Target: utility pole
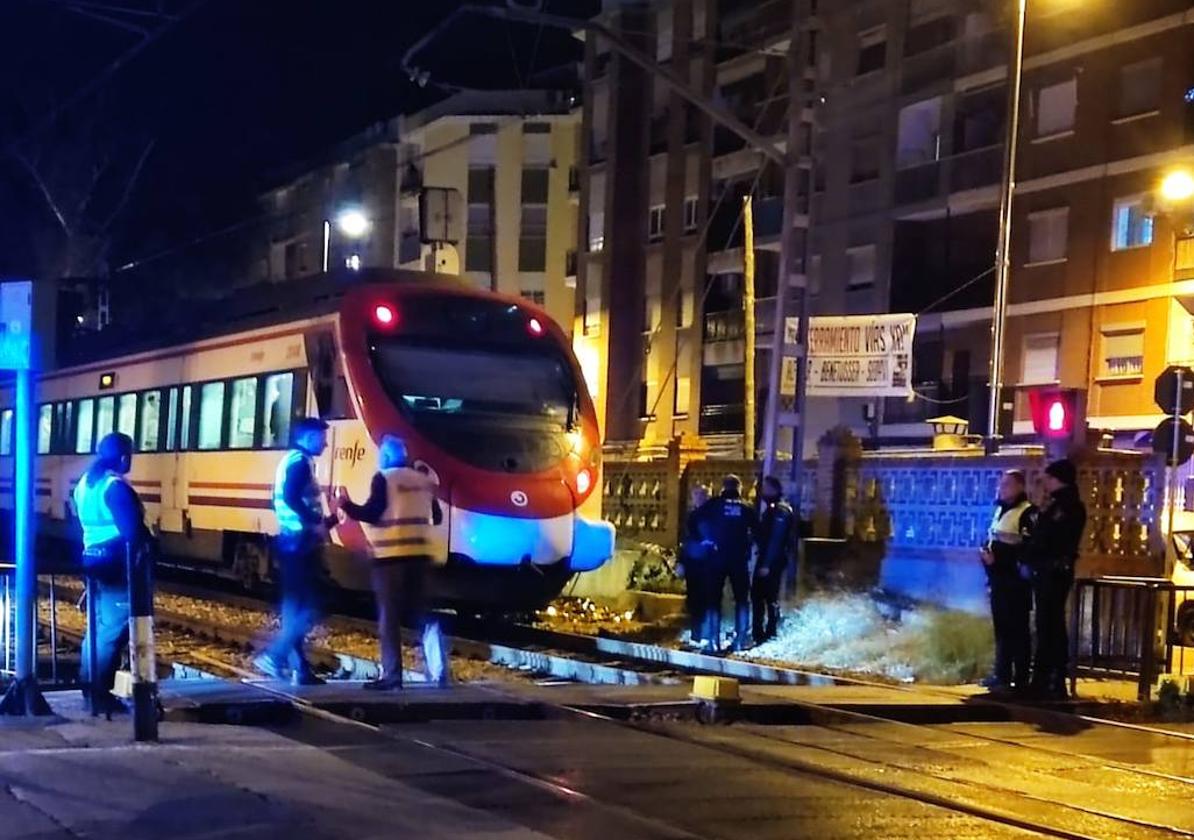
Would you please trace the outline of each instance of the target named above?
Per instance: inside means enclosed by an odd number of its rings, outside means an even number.
[[[744,256],[743,291],[744,326],[744,459],[754,460],[756,447],[756,388],[755,365],[756,338],[755,311],[755,267],[753,197],[749,193],[743,197]]]

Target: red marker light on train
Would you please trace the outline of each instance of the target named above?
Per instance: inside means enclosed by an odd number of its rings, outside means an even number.
[[[588,469],[583,469],[578,472],[576,479],[576,484],[578,493],[583,494],[587,493],[591,486],[592,482],[592,475]]]
[[[374,309],[373,313],[374,319],[379,325],[386,327],[392,326],[396,320],[396,312],[391,306],[384,304],[378,304]]]
[[[532,336],[538,337],[543,335],[545,331],[545,328],[543,324],[538,318],[533,317],[529,319],[527,326],[529,331]]]

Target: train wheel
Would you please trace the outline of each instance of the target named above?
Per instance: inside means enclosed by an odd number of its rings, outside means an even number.
[[[265,571],[268,567],[269,558],[265,548],[258,542],[250,540],[242,540],[237,543],[233,559],[233,571],[236,578],[247,592],[255,592],[261,587]]]
[[[1179,645],[1187,647],[1194,647],[1194,600],[1186,600],[1179,607],[1176,616],[1174,629]]]

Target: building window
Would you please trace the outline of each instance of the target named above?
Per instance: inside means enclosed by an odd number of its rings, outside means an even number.
[[[674,19],[673,9],[669,7],[660,10],[657,15],[656,22],[657,35],[656,40],[656,59],[660,62],[668,61],[672,58],[674,34]]]
[[[197,439],[197,448],[201,450],[214,450],[220,448],[223,422],[223,410],[225,385],[222,381],[201,385],[199,401],[199,417]]]
[[[1154,112],[1159,108],[1163,65],[1161,58],[1153,58],[1123,66],[1120,71],[1119,82],[1119,106],[1118,113],[1120,117],[1130,117]]]
[[[496,134],[497,129],[495,123],[483,122],[471,123],[469,127],[469,133],[474,136],[479,135],[491,135]]]
[[[947,15],[934,18],[923,22],[917,23],[909,28],[905,36],[905,57],[910,57],[943,45],[951,41],[956,37],[957,27],[957,22],[955,18]]]
[[[468,210],[468,225],[465,249],[465,268],[468,271],[489,272],[493,271],[492,206],[488,203],[469,203]]]
[[[1112,250],[1122,250],[1150,246],[1153,240],[1154,218],[1146,212],[1142,195],[1118,199],[1115,203],[1113,213]]]
[[[528,122],[523,125],[523,134],[550,134],[551,130],[551,124],[546,122]]]
[[[1028,216],[1029,237],[1028,264],[1048,263],[1064,260],[1067,256],[1069,207],[1062,207],[1031,213]]]
[[[285,448],[289,442],[290,423],[293,410],[293,392],[294,374],[288,372],[265,377],[265,399],[263,405],[263,447],[268,448]]]
[[[1130,327],[1110,327],[1102,329],[1101,340],[1101,361],[1100,376],[1106,378],[1136,378],[1142,376],[1144,351],[1144,326],[1132,326]]]
[[[852,290],[867,288],[874,284],[876,268],[876,248],[875,244],[870,244],[847,249],[849,271],[847,289]]]
[[[1070,79],[1059,83],[1042,87],[1036,92],[1035,103],[1035,133],[1037,137],[1047,137],[1072,131],[1074,127],[1077,102],[1077,79]]]
[[[536,167],[523,169],[521,187],[521,203],[526,204],[548,204],[548,190],[549,172],[547,168]]]
[[[142,452],[156,452],[159,448],[160,440],[161,392],[156,390],[144,393],[141,398],[140,421],[140,429],[137,449]]]
[[[117,431],[133,439],[136,429],[137,399],[137,394],[124,394],[117,397]]]
[[[699,202],[697,197],[693,196],[685,197],[684,204],[684,228],[685,232],[692,232],[698,229],[698,218]]]
[[[53,422],[53,406],[48,403],[39,407],[36,449],[37,454],[49,454],[51,446]]]
[[[882,26],[860,33],[858,59],[856,75],[862,75],[882,69],[885,65],[886,61],[887,35],[885,27]]]
[[[851,162],[850,183],[854,184],[877,179],[880,173],[880,140],[876,136],[854,142],[851,151]]]
[[[648,240],[653,241],[659,240],[663,237],[664,225],[664,205],[656,205],[649,208],[648,227]]]
[[[686,376],[678,376],[676,380],[676,384],[674,406],[674,413],[677,415],[686,415],[690,412],[691,394],[691,378]]]
[[[255,429],[257,388],[258,382],[256,377],[237,379],[232,385],[230,419],[229,449],[245,449],[252,448],[254,443]]]
[[[1028,335],[1024,338],[1021,372],[1021,384],[1048,384],[1058,381],[1059,361],[1059,335],[1055,333]]]
[[[604,213],[589,213],[588,221],[589,235],[588,233],[589,252],[599,252],[603,250],[604,244]]]
[[[112,395],[98,399],[97,404],[97,417],[95,437],[97,441],[113,431],[115,418],[115,399]]]
[[[536,289],[523,289],[519,291],[521,297],[540,307],[544,307],[546,299],[544,290]]]
[[[88,454],[92,452],[94,437],[94,400],[88,399],[79,401],[77,413],[77,424],[75,446],[74,450],[76,454]]]
[[[7,409],[0,413],[0,456],[7,456],[12,454],[12,447],[13,419],[14,414],[12,409]]]
[[[822,289],[822,273],[821,269],[822,261],[822,257],[818,254],[814,254],[808,258],[806,279],[808,292],[810,296],[816,296],[820,294]]]
[[[542,272],[546,270],[547,214],[547,206],[543,204],[528,205],[524,204],[521,209],[521,226],[518,263],[520,272]]]
[[[898,125],[897,164],[901,168],[912,167],[936,161],[940,158],[941,97],[931,99],[909,105],[900,110]]]

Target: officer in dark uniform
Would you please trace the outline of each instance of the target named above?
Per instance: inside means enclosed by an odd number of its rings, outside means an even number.
[[[992,691],[1028,689],[1031,652],[1030,618],[1032,595],[1025,559],[1026,541],[1030,537],[1037,511],[1027,498],[1025,475],[1020,470],[1009,470],[1000,477],[996,505],[987,540],[980,553],[988,583],[995,640],[995,660],[993,673],[981,683]]]
[[[1086,522],[1086,510],[1076,486],[1077,472],[1073,463],[1063,459],[1052,463],[1045,470],[1044,485],[1049,497],[1038,518],[1028,545],[1027,559],[1032,570],[1032,586],[1035,604],[1036,648],[1032,682],[1033,690],[1048,699],[1065,699],[1069,649],[1066,621],[1066,602],[1074,580],[1074,571]]]
[[[735,604],[735,635],[732,650],[739,651],[748,648],[751,618],[749,598],[750,592],[749,562],[753,536],[757,530],[757,518],[751,506],[741,498],[741,481],[736,475],[726,475],[719,497],[706,503],[697,518],[698,527],[704,528],[713,549],[707,561],[706,620],[703,637],[707,642],[707,651],[716,652],[720,635],[722,595],[727,577],[732,588]]]
[[[709,499],[708,491],[700,484],[691,489],[689,508],[685,525],[685,532],[679,548],[679,559],[685,581],[686,608],[689,616],[691,645],[701,648],[705,647],[704,637],[707,600],[703,592],[707,584],[707,560],[713,548],[701,524],[702,509]]]
[[[779,594],[791,551],[795,534],[795,517],[792,507],[782,498],[782,485],[774,476],[766,476],[762,483],[762,497],[765,505],[759,524],[757,538],[758,553],[751,593],[753,617],[753,638],[756,645],[776,636],[780,617]]]
[[[89,596],[94,599],[95,627],[87,630],[95,636],[96,673],[93,678],[89,672],[89,637],[83,641],[83,681],[91,685],[93,709],[106,712],[125,711],[123,704],[111,693],[122,653],[128,645],[130,607],[127,569],[128,551],[138,552],[152,543],[152,537],[144,521],[144,508],[136,492],[126,478],[132,464],[133,442],[129,436],[112,432],[99,441],[95,460],[80,479],[73,492],[73,503],[83,531],[82,565],[91,577]]]

